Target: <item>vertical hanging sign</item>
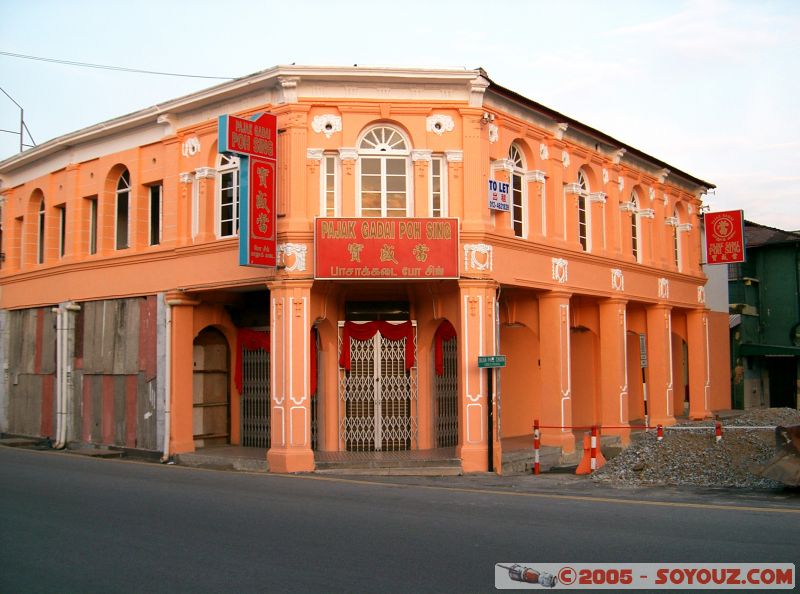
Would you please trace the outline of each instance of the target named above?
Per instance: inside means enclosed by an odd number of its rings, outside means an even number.
[[[706,253],[706,264],[726,264],[744,262],[745,257],[743,210],[736,211],[710,212],[704,214]]]
[[[240,157],[239,192],[239,264],[245,266],[275,267],[277,249],[276,226],[277,154],[276,148],[277,118],[272,114],[265,113],[250,119],[229,115],[219,116],[218,143],[220,153],[234,153]]]

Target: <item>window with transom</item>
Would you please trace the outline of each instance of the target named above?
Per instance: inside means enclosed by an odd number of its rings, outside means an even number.
[[[239,158],[234,156],[220,155],[217,167],[217,218],[216,233],[220,238],[237,236],[239,229]]]
[[[38,215],[37,247],[37,263],[41,264],[44,263],[45,243],[45,202],[42,198],[39,204]]]
[[[509,160],[513,163],[513,168],[511,174],[511,222],[515,237],[524,237],[527,235],[526,212],[526,190],[525,177],[527,169],[523,153],[517,145],[512,144],[509,150]]]
[[[633,257],[635,258],[637,262],[641,262],[640,235],[640,220],[638,212],[640,205],[637,193],[634,191],[631,195],[630,201],[633,207],[631,214],[631,248]]]
[[[337,155],[325,153],[323,157],[322,162],[321,181],[321,205],[320,212],[322,216],[329,217],[333,217],[340,216],[341,207],[340,204],[340,165]]]
[[[673,238],[673,256],[676,267],[681,272],[681,256],[680,233],[680,222],[678,210],[674,208],[673,213],[674,224],[672,228]]]
[[[443,217],[447,216],[448,209],[447,198],[447,171],[445,158],[442,156],[433,155],[430,166],[430,190],[429,194],[430,198],[429,212],[431,217]]]
[[[358,145],[359,163],[360,198],[357,211],[361,217],[400,217],[411,216],[409,177],[410,147],[404,136],[397,130],[388,126],[377,126],[367,131]]]
[[[589,251],[590,247],[589,228],[589,212],[587,207],[587,203],[589,194],[589,185],[584,173],[579,170],[577,181],[580,188],[578,196],[578,236],[581,247],[585,251]]]

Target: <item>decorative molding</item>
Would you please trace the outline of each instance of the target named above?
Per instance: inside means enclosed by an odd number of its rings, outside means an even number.
[[[195,177],[198,179],[211,178],[215,177],[216,173],[217,173],[216,169],[209,167],[202,167],[195,170]]]
[[[694,211],[693,207],[690,203],[687,207],[687,211],[689,215],[692,215]]]
[[[614,165],[619,165],[622,159],[626,152],[626,149],[619,149],[613,153],[612,161]]]
[[[482,271],[492,271],[493,267],[493,249],[491,245],[483,244],[464,244],[464,265],[465,271],[469,270]],[[483,259],[478,257],[483,255]]]
[[[706,302],[706,294],[705,287],[703,286],[698,286],[697,289],[697,300],[698,304],[705,304]]]
[[[493,173],[497,171],[503,171],[508,173],[512,173],[514,169],[514,163],[510,159],[506,158],[504,159],[500,159],[494,160],[491,164],[490,168]]]
[[[279,92],[278,103],[297,103],[298,101],[297,87],[301,77],[295,76],[279,76],[278,79]]]
[[[692,227],[692,223],[684,223],[677,225],[676,229],[682,232],[686,232],[691,231]]]
[[[664,193],[662,199],[662,205],[666,208],[668,204],[669,199],[666,193]]]
[[[183,172],[179,173],[179,182],[184,184],[188,183],[192,183],[194,179],[194,177],[193,173],[189,172]]]
[[[278,254],[287,272],[301,272],[306,271],[306,259],[308,247],[304,244],[290,243],[285,243],[281,244],[278,244]],[[286,261],[287,256],[295,256],[295,261],[287,266]]]
[[[657,172],[656,176],[661,184],[665,183],[667,178],[670,173],[670,170],[666,168],[663,168]]]
[[[607,196],[605,192],[593,192],[588,195],[589,201],[599,203],[606,204],[606,196]]]
[[[432,158],[432,151],[425,149],[413,149],[411,152],[412,161],[416,162],[420,161],[431,162]]]
[[[573,194],[580,195],[583,191],[582,187],[577,183],[570,183],[564,185],[564,190],[566,194]]]
[[[554,129],[554,135],[557,140],[563,140],[564,135],[570,125],[566,123],[557,123]]]
[[[201,149],[201,145],[199,140],[196,136],[192,136],[184,141],[182,145],[182,155],[185,157],[191,157],[199,153]]]
[[[446,159],[448,163],[455,162],[463,162],[463,150],[446,150],[444,152]]]
[[[497,142],[499,138],[499,131],[497,125],[493,124],[489,124],[488,131],[488,136],[489,142],[493,144]]]
[[[619,206],[621,211],[624,212],[628,212],[635,213],[636,211],[636,206],[635,202],[629,201],[631,202],[621,202]]]
[[[469,82],[469,92],[470,90],[469,103],[469,107],[482,107],[485,92],[491,83],[483,76],[479,76]]]
[[[356,148],[346,148],[338,148],[340,158],[341,160],[356,161],[358,158],[358,152]]]
[[[440,136],[445,132],[451,132],[454,128],[454,122],[451,116],[443,114],[434,114],[426,118],[426,130],[434,133]]]
[[[653,202],[655,198],[655,191],[652,187],[648,189],[648,195],[650,202]]]
[[[611,269],[611,286],[612,290],[617,291],[624,291],[624,278],[623,273],[621,269]]]
[[[167,135],[175,134],[177,130],[177,117],[173,114],[162,114],[157,117],[156,123],[166,127],[164,134]]]
[[[666,278],[658,278],[658,297],[662,299],[669,299],[669,280]]]
[[[562,151],[562,163],[565,168],[568,168],[570,164],[570,156],[568,152],[566,151]]]
[[[641,218],[654,219],[655,215],[655,213],[654,209],[639,209],[634,212]]]
[[[543,143],[540,143],[539,151],[541,160],[547,160],[549,157],[549,151],[547,145]]]
[[[675,227],[677,227],[679,223],[677,217],[666,217],[665,220],[665,225]]]
[[[623,191],[625,186],[625,182],[624,178],[620,176],[618,179],[618,183],[619,191],[621,192]]]
[[[342,131],[342,118],[334,114],[322,114],[314,117],[312,121],[312,130],[318,133],[325,133],[326,138],[330,138],[334,133]]]
[[[321,161],[324,157],[324,149],[316,148],[307,148],[307,159]]]
[[[607,169],[603,167],[602,171],[602,175],[603,185],[608,184],[609,180],[609,174]]]
[[[560,284],[565,284],[568,279],[568,262],[566,259],[558,258],[552,258],[552,279],[556,281]]]
[[[525,175],[526,182],[535,182],[544,183],[546,180],[546,175],[544,171],[537,170],[528,171]]]

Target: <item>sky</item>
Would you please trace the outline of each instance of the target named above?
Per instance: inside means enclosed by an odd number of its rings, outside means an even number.
[[[800,230],[800,4],[793,0],[495,0],[313,1],[102,0],[0,0],[0,52],[163,72],[236,78],[281,64],[333,66],[371,65],[409,67],[484,68],[495,82],[717,186],[705,199],[712,211],[743,209],[748,220],[786,230]],[[24,108],[25,122],[36,143],[217,84],[222,80],[127,73],[0,56],[0,87]],[[0,130],[19,129],[19,108],[0,92]],[[0,160],[19,151],[19,136],[0,132]]]

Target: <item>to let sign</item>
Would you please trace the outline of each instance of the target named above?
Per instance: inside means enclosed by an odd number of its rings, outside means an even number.
[[[488,182],[488,204],[490,209],[506,212],[510,212],[510,206],[509,193],[510,183],[489,179]]]
[[[277,154],[276,150],[277,118],[273,114],[265,113],[250,119],[229,115],[219,116],[218,141],[219,153],[233,153],[240,156],[239,198],[239,264],[246,266],[276,267],[277,261],[276,210],[277,178]]]
[[[315,279],[350,279],[369,280],[392,279],[396,280],[458,278],[458,220],[454,218],[317,218],[315,222]]]
[[[706,245],[706,263],[711,264],[725,264],[745,262],[744,229],[743,213],[741,210],[707,213],[704,216]]]

